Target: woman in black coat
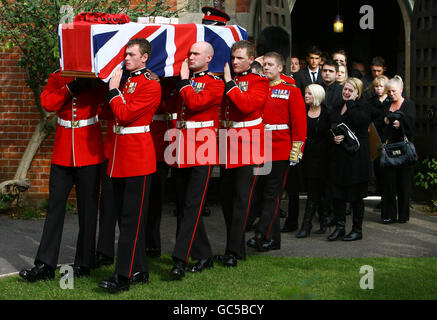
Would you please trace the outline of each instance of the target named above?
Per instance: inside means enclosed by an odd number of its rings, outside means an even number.
[[[329,180],[334,212],[336,220],[336,229],[327,239],[333,241],[342,237],[346,241],[362,240],[362,225],[364,213],[364,199],[367,195],[368,182],[370,178],[370,151],[368,139],[368,128],[371,121],[371,113],[368,107],[360,97],[362,92],[362,81],[356,78],[349,78],[344,85],[342,94],[344,102],[333,110],[331,117],[331,126],[333,135],[332,140],[334,144],[331,149],[331,153],[329,173]],[[353,139],[344,133],[338,132],[337,124],[345,124],[354,134],[359,143],[359,148],[355,151],[345,149]],[[353,214],[353,224],[352,231],[345,237],[345,210],[346,202],[351,202]]]
[[[312,219],[321,202],[322,194],[324,190],[327,177],[327,165],[326,156],[328,152],[329,142],[328,138],[329,136],[330,125],[328,113],[326,108],[322,103],[325,97],[325,92],[322,86],[315,84],[311,84],[305,88],[305,102],[307,106],[307,135],[304,153],[302,161],[303,171],[307,189],[307,198],[305,211],[302,224],[300,230],[296,236],[298,238],[304,238],[310,235],[312,227]],[[320,217],[321,223],[325,217]]]
[[[414,165],[407,165],[399,167],[388,167],[384,168],[384,182],[382,204],[382,219],[385,224],[396,222],[396,220],[400,223],[405,223],[409,220],[410,202],[412,178],[414,169]],[[387,82],[386,86],[388,95],[392,102],[386,108],[382,116],[383,120],[382,141],[396,142],[404,140],[404,133],[411,142],[415,129],[416,110],[414,102],[402,97],[403,85],[402,79],[398,76],[396,76]],[[396,204],[396,195],[397,197],[397,207]]]

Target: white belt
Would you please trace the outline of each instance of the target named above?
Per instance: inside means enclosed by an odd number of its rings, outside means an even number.
[[[222,121],[223,126],[226,128],[238,128],[249,127],[257,125],[261,123],[262,123],[263,118],[259,118],[254,120],[241,122],[229,121]]]
[[[191,129],[200,128],[213,127],[214,125],[214,120],[209,121],[200,122],[192,121],[177,121],[177,123],[176,125],[178,129]]]
[[[153,116],[153,120],[158,121],[176,120],[177,118],[177,113],[166,113],[162,114],[156,114]]]
[[[288,124],[274,124],[276,125],[269,124],[265,124],[264,126],[265,130],[269,130],[267,131],[274,130],[282,130],[289,129],[289,128]]]
[[[132,134],[149,132],[150,130],[150,129],[149,125],[143,126],[129,127],[125,127],[113,125],[113,131],[114,133],[119,135]]]
[[[57,120],[58,124],[66,128],[79,128],[87,126],[92,125],[98,122],[98,117],[97,115],[93,117],[88,119],[82,120],[71,120],[73,121],[68,120],[64,120],[58,117]]]

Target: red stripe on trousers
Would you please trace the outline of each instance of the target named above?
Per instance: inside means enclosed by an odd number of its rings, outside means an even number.
[[[143,205],[145,192],[146,180],[147,177],[145,176],[144,178],[143,191],[140,209],[136,235],[135,238],[134,246],[133,251],[130,268],[129,275],[129,279],[131,276],[132,270],[135,253],[136,246],[139,230],[142,212]]]
[[[272,226],[273,223],[277,214],[278,209],[279,205],[279,199],[281,195],[281,193],[280,193],[277,198],[277,202],[275,212],[271,222],[269,226],[269,228],[266,237],[268,239]],[[288,173],[290,167],[288,165],[283,181],[282,186],[282,190],[283,190],[285,186],[286,180]]]
[[[207,182],[206,180],[205,188],[203,193],[201,202],[200,207],[198,213],[198,215],[195,226],[192,236],[188,251],[186,259],[187,264],[188,263],[190,251],[193,243],[194,238],[197,228],[199,219],[201,214],[201,210],[203,205],[204,199],[206,192],[207,186],[209,181],[211,166],[209,166],[208,175]]]

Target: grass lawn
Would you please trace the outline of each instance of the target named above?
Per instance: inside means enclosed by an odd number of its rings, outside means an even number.
[[[132,285],[130,291],[117,294],[108,294],[98,287],[99,281],[110,276],[113,270],[112,266],[93,270],[90,278],[75,279],[73,290],[64,290],[60,288],[59,269],[55,280],[30,284],[23,281],[18,275],[0,279],[0,299],[5,300],[25,299],[40,300],[99,300],[103,299],[140,300],[245,300],[260,299],[264,300],[315,299],[327,300],[336,299],[344,300],[401,299],[437,299],[437,258],[357,258],[353,259],[325,258],[289,258],[265,256],[248,256],[247,261],[239,261],[238,268],[228,268],[217,265],[212,269],[199,274],[188,273],[182,281],[172,281],[169,273],[173,262],[168,254],[158,259],[150,260],[151,281],[148,285]],[[374,274],[374,290],[364,290],[360,288],[360,279],[367,274],[360,274],[360,268],[364,265],[372,266]]]

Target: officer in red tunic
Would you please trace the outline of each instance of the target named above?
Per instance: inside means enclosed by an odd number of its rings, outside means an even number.
[[[125,61],[126,70],[130,72],[130,76],[123,86],[119,89],[122,73],[121,69],[116,70],[110,81],[109,86],[108,100],[115,117],[113,148],[108,164],[108,174],[112,178],[120,231],[117,253],[117,260],[114,274],[107,280],[101,281],[99,286],[111,292],[129,290],[130,283],[147,283],[149,276],[147,259],[145,249],[144,231],[147,212],[151,178],[151,174],[156,171],[156,162],[155,151],[149,125],[161,99],[161,89],[158,82],[150,79],[146,68],[146,63],[151,53],[150,43],[145,38],[137,38],[129,41],[126,46]]]
[[[252,43],[243,40],[235,43],[231,49],[231,62],[235,76],[232,80],[229,65],[226,63],[224,71],[226,102],[222,105],[221,114],[221,124],[224,129],[225,135],[220,135],[219,144],[221,170],[221,199],[227,232],[227,242],[224,256],[216,256],[217,260],[228,266],[237,266],[237,259],[245,259],[245,248],[244,233],[252,196],[260,166],[263,162],[262,153],[264,146],[264,129],[262,116],[264,106],[269,90],[269,82],[266,77],[251,72],[250,66],[254,59],[255,53]]]
[[[299,162],[303,154],[304,142],[306,138],[306,113],[305,104],[300,92],[295,86],[282,80],[281,73],[284,64],[282,56],[275,52],[269,52],[264,55],[264,73],[270,81],[270,93],[265,105],[263,118],[265,131],[271,138],[271,152],[272,171],[267,175],[261,177],[263,181],[261,216],[254,237],[248,240],[247,245],[260,251],[280,250],[280,217],[279,213],[280,197],[285,186],[289,165],[294,165]]]
[[[57,265],[62,235],[67,199],[74,184],[76,187],[77,203],[79,218],[79,232],[76,247],[76,254],[74,264],[74,273],[75,277],[89,276],[94,263],[95,251],[95,240],[100,178],[100,164],[104,161],[103,144],[100,125],[97,114],[103,103],[106,90],[97,80],[85,79],[75,79],[61,76],[59,71],[51,74],[46,87],[41,95],[41,104],[48,112],[57,112],[57,122],[50,174],[48,210],[40,243],[35,261],[35,267],[29,270],[22,270],[19,275],[30,282],[54,278],[54,271]]]
[[[196,42],[190,49],[187,60],[181,64],[181,81],[176,84],[182,101],[178,108],[177,134],[176,140],[171,143],[175,146],[175,163],[168,163],[177,167],[175,174],[176,189],[183,201],[182,218],[173,253],[174,265],[170,273],[176,278],[182,278],[185,274],[185,269],[190,256],[198,262],[190,268],[190,272],[200,272],[213,266],[212,251],[203,221],[202,212],[206,199],[206,193],[213,165],[218,164],[217,131],[219,119],[219,109],[223,98],[224,84],[222,80],[208,72],[208,66],[214,55],[213,47],[208,42]]]

